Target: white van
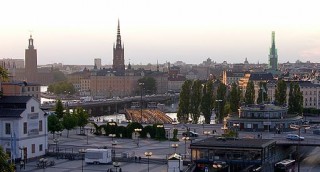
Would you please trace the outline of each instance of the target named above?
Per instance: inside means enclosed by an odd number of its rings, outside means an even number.
[[[100,163],[104,164],[111,163],[112,161],[111,149],[86,149],[85,158],[85,162],[87,163],[100,164]]]

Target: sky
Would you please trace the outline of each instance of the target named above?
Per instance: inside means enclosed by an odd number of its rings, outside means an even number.
[[[320,62],[320,13],[318,0],[233,0],[99,0],[0,0],[0,58],[24,59],[24,52],[28,45],[29,35],[33,35],[35,48],[38,52],[38,65],[56,63],[83,65],[93,65],[94,58],[101,58],[103,66],[112,64],[113,48],[116,38],[117,21],[120,20],[121,34],[125,49],[125,63],[138,64],[157,63],[174,62],[179,60],[187,63],[198,64],[209,58],[218,63],[225,61],[229,63],[243,63],[246,57],[250,63],[267,63],[269,51],[271,44],[271,32],[275,30],[276,44],[280,64],[287,61],[294,62],[298,59],[302,61]]]

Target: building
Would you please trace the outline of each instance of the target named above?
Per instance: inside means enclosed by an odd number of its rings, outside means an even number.
[[[245,73],[243,72],[238,72],[226,71],[227,70],[223,71],[223,76],[222,80],[223,84],[228,85],[233,85],[231,84],[236,83],[238,85],[240,79],[244,77],[245,75]]]
[[[95,58],[94,61],[94,68],[97,69],[101,69],[102,65],[101,63],[101,59],[99,58]]]
[[[24,160],[41,156],[45,155],[45,153],[48,147],[47,116],[45,112],[40,109],[40,102],[33,97],[29,96],[4,96],[0,98],[0,144],[4,149],[11,157],[11,159],[20,159]]]
[[[35,98],[39,101],[40,101],[40,84],[30,83],[19,81],[21,82],[5,82],[1,83],[1,89],[3,93],[4,96],[31,96]]]
[[[38,80],[37,75],[38,77],[37,64],[37,51],[34,47],[32,35],[30,35],[28,49],[25,50],[25,80],[28,82],[37,82]]]
[[[191,161],[197,165],[195,171],[223,171],[221,172],[239,171],[247,169],[262,169],[262,172],[268,172],[273,171],[273,165],[276,161],[276,141],[268,139],[231,139],[233,140],[226,139],[226,140],[213,137],[209,137],[209,138],[199,141],[190,144],[191,154]]]
[[[276,106],[272,104],[263,104],[261,105],[255,105],[243,106],[239,108],[239,113],[237,114],[229,115],[224,118],[224,128],[247,131],[288,131],[291,124],[300,124],[302,120],[302,117],[296,114],[288,114],[287,111],[288,111],[287,107],[281,106]]]
[[[121,75],[124,75],[125,71],[124,56],[124,44],[123,46],[121,42],[120,27],[120,23],[118,19],[117,37],[116,43],[113,47],[113,67],[112,65],[113,70],[117,72]]]
[[[278,59],[277,50],[275,44],[275,33],[273,30],[272,34],[271,49],[270,47],[269,54],[269,69],[271,72],[275,72],[278,71]]]

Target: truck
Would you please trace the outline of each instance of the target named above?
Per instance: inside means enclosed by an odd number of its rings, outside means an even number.
[[[105,164],[112,163],[112,160],[111,149],[86,149],[85,156],[85,161],[86,163],[97,164]]]

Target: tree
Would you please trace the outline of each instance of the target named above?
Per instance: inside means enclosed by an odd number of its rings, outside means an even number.
[[[303,111],[303,96],[299,86],[297,83],[290,83],[289,99],[288,106],[288,112],[292,114],[295,113],[301,114]]]
[[[76,91],[72,83],[71,83],[64,81],[62,82],[60,82],[52,84],[48,86],[47,91],[58,95],[60,94],[67,95],[72,95],[76,93]]]
[[[0,81],[7,81],[9,78],[7,69],[4,68],[0,66]]]
[[[212,80],[208,80],[206,84],[204,85],[203,90],[201,104],[201,111],[205,119],[205,123],[208,124],[210,123],[210,119],[213,107],[213,85]]]
[[[276,86],[275,95],[275,101],[277,105],[282,106],[286,104],[286,96],[287,86],[285,82],[286,81],[280,80],[279,79]]]
[[[64,114],[64,108],[61,100],[59,98],[57,102],[56,101],[55,113],[59,119],[62,119]]]
[[[227,89],[225,85],[222,83],[220,83],[217,89],[217,93],[216,106],[214,107],[217,107],[218,111],[219,112],[217,118],[218,116],[218,121],[221,123],[224,116],[225,116],[224,112],[224,108],[226,101],[226,93]]]
[[[145,89],[147,94],[155,94],[157,92],[157,88],[156,81],[153,77],[144,77],[140,79],[139,78],[138,83],[144,83],[144,89]]]
[[[201,96],[201,91],[202,85],[200,81],[198,80],[196,80],[195,82],[194,80],[191,91],[190,108],[191,115],[192,121],[195,124],[197,124],[200,116],[200,112]]]
[[[63,117],[62,123],[63,127],[67,130],[67,137],[68,139],[69,131],[69,130],[73,129],[77,126],[78,122],[77,123],[77,118],[74,114],[66,113]]]
[[[249,81],[247,85],[246,91],[245,94],[245,104],[254,104],[255,94],[254,85],[253,81]]]
[[[55,115],[49,115],[48,118],[48,131],[49,131],[53,134],[53,138],[55,133],[55,132],[60,131],[64,130],[63,129],[63,126],[61,122],[57,116]]]
[[[264,102],[268,100],[267,88],[266,83],[267,82],[260,82],[259,84],[259,88],[260,88],[258,92],[257,104],[263,103]]]
[[[240,105],[241,95],[241,91],[239,87],[238,87],[236,83],[233,83],[231,87],[230,96],[230,101],[229,99],[230,104],[230,108],[231,112],[235,112],[234,113],[238,111]]]
[[[187,122],[189,118],[190,106],[190,96],[192,81],[188,80],[186,80],[182,86],[182,87],[179,98],[179,106],[177,116],[178,121],[181,123],[185,123]]]
[[[14,169],[14,165],[9,163],[9,156],[6,154],[1,145],[0,146],[0,171],[3,172],[12,172],[16,171]]]
[[[86,134],[84,132],[84,128],[87,123],[88,125],[88,116],[87,112],[82,109],[83,108],[80,108],[76,109],[76,113],[75,111],[77,118],[77,122],[78,122],[77,124],[80,128],[80,134],[84,134],[82,135]]]

